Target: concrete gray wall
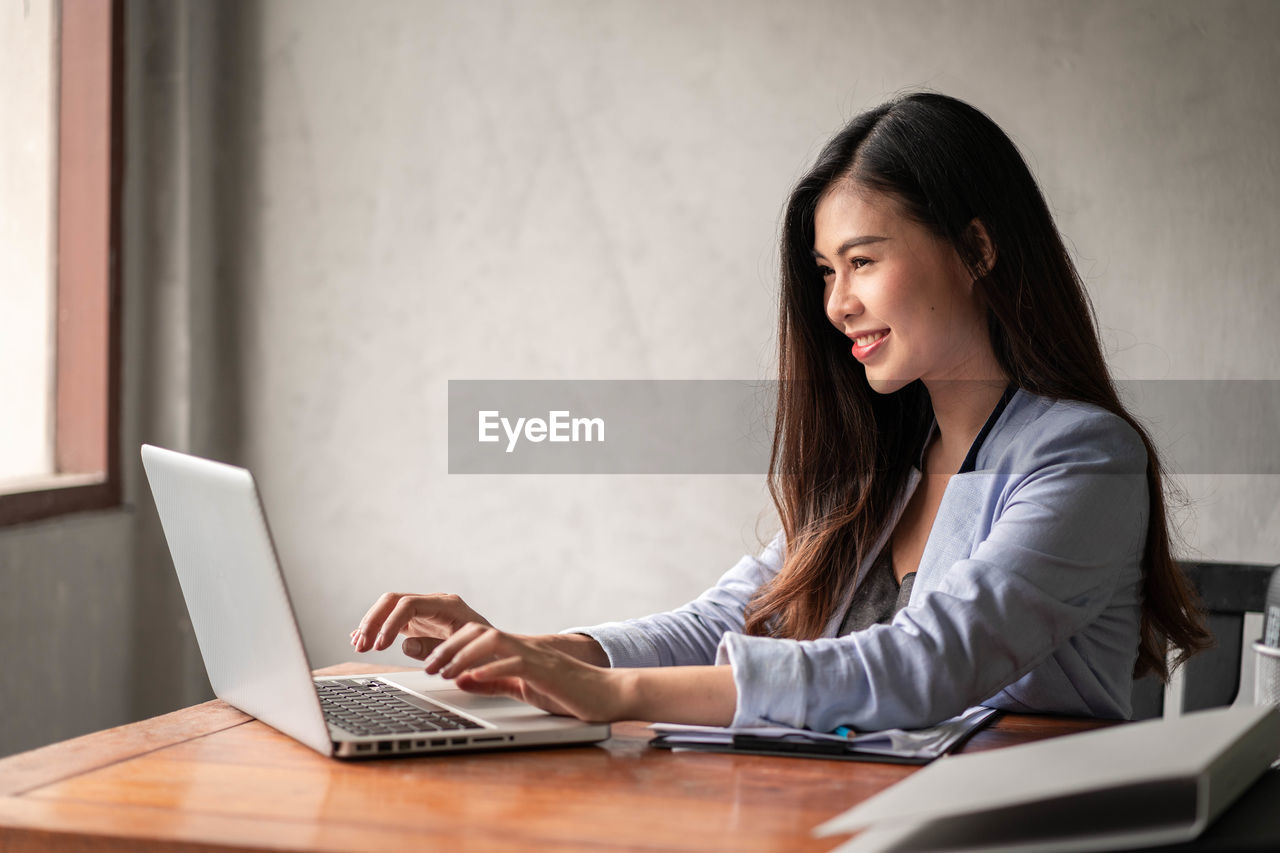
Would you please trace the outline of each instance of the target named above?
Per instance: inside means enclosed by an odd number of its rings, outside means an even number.
[[[1121,378],[1278,378],[1280,298],[1271,246],[1277,231],[1280,7],[1271,2],[600,2],[131,2],[130,87],[142,141],[129,162],[136,200],[128,245],[149,262],[132,266],[130,285],[146,296],[136,311],[129,459],[148,436],[252,466],[258,474],[314,664],[350,659],[345,636],[374,596],[387,589],[458,592],[502,626],[531,631],[652,612],[692,597],[771,529],[763,478],[719,476],[448,476],[445,440],[447,380],[467,378],[754,378],[772,375],[777,221],[786,192],[825,139],[849,117],[903,88],[930,87],[971,101],[991,114],[1024,149],[1069,239],[1096,304],[1114,369]],[[85,596],[104,602],[89,642],[126,635],[119,652],[152,676],[123,696],[104,689],[101,713],[31,722],[47,740],[201,693],[146,496],[138,498],[137,521],[79,519],[0,535],[0,563],[26,609],[4,613],[0,639],[40,662],[3,682],[7,716],[11,685],[121,669],[25,627],[74,624]],[[1280,485],[1273,476],[1187,477],[1196,504],[1186,546],[1215,558],[1280,562]]]

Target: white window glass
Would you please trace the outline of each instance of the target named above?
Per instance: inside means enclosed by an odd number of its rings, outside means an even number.
[[[0,485],[53,471],[53,413],[54,305],[53,268],[55,222],[56,106],[55,40],[57,7],[54,0],[23,0],[0,3]]]

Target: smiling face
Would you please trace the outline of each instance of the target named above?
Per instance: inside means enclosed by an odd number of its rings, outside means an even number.
[[[851,341],[851,356],[864,364],[870,387],[881,394],[893,393],[918,378],[925,382],[989,378],[994,362],[983,313],[974,294],[973,278],[952,245],[902,213],[894,199],[843,180],[828,190],[818,202],[814,224],[814,257],[824,278],[824,308],[831,323]]]

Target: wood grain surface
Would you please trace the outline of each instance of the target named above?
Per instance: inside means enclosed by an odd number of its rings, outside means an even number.
[[[485,851],[588,849],[795,851],[831,849],[839,840],[810,838],[811,828],[910,774],[916,768],[889,764],[670,751],[649,748],[646,723],[616,723],[609,741],[591,746],[342,762],[323,756],[217,700],[142,722],[93,734],[0,760],[0,850],[212,850],[225,848],[311,850],[452,850]],[[971,741],[964,751],[987,749],[1095,728],[1101,721],[1007,715]],[[345,663],[320,674],[345,674],[388,669]]]

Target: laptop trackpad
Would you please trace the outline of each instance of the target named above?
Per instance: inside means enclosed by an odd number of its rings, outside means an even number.
[[[510,698],[471,694],[454,687],[452,681],[418,671],[383,674],[379,677],[406,689],[470,714],[478,715],[486,719],[507,718],[514,714],[521,716],[542,715],[547,713],[527,704]]]

